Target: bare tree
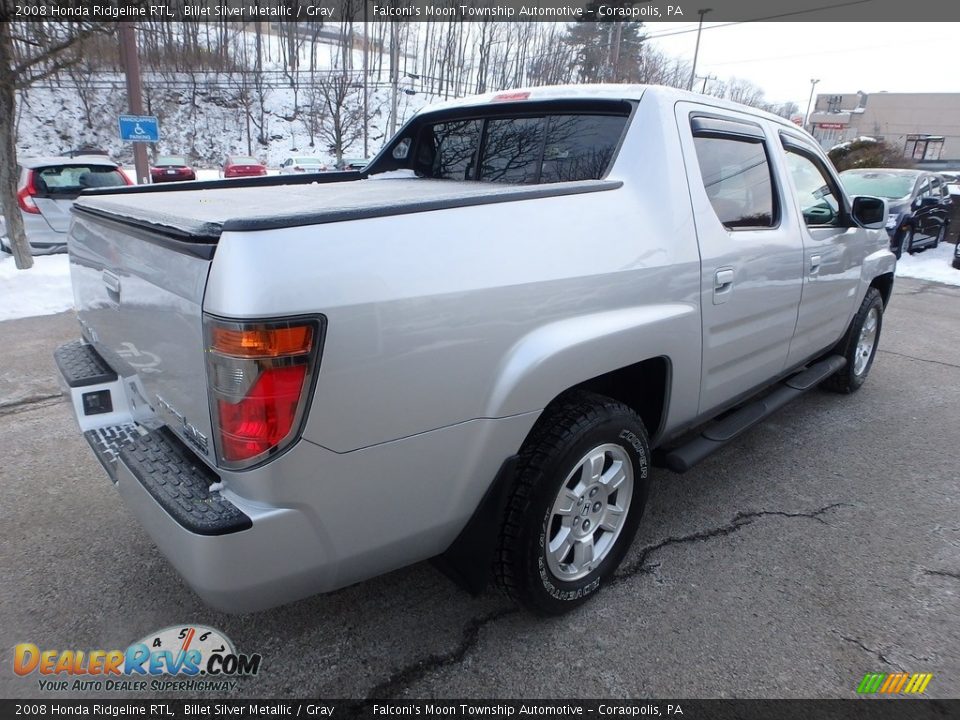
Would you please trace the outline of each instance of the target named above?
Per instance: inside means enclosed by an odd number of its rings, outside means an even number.
[[[328,149],[336,158],[336,164],[340,165],[345,151],[363,136],[363,117],[362,102],[359,91],[362,87],[360,79],[347,74],[325,76],[315,86],[320,102],[320,108],[313,111],[325,116],[320,125],[317,135],[327,144]]]
[[[24,232],[23,220],[17,198],[18,188],[16,141],[14,124],[16,116],[16,92],[27,88],[36,82],[58,74],[77,61],[77,57],[68,51],[92,33],[108,31],[110,24],[83,22],[14,22],[9,20],[10,6],[5,2],[0,8],[0,158],[0,208],[3,212],[10,246],[19,269],[28,269],[34,264]]]

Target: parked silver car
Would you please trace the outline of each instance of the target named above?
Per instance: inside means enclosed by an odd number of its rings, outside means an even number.
[[[66,251],[67,235],[70,223],[70,210],[75,200],[84,189],[128,185],[133,184],[116,163],[103,156],[79,156],[75,157],[42,157],[20,160],[17,200],[22,214],[26,236],[33,256]],[[10,253],[11,247],[4,219],[0,217],[0,249]]]

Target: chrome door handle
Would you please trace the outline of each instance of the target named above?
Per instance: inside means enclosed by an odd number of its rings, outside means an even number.
[[[813,255],[810,259],[810,275],[817,275],[820,268],[821,262],[821,255]]]

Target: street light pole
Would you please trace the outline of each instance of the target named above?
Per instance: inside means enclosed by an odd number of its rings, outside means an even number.
[[[687,89],[692,91],[695,80],[697,62],[698,58],[699,46],[703,23],[703,19],[706,14],[713,10],[710,8],[698,10],[699,18],[699,23],[697,33],[694,58],[690,78]]]
[[[364,1],[363,8],[364,26],[363,35],[364,39],[363,44],[363,135],[364,158],[369,158],[369,132],[368,128],[369,122],[368,96],[369,92],[368,86],[369,68],[369,36],[368,13],[368,3]]]
[[[810,79],[811,87],[805,119],[805,126],[812,134],[812,127],[810,124],[810,119],[813,97],[816,84],[821,80],[817,79]]]

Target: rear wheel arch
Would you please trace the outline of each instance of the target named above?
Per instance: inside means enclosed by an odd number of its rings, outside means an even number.
[[[667,356],[656,356],[602,374],[581,382],[560,392],[546,406],[541,416],[548,416],[553,408],[563,404],[571,395],[586,392],[607,397],[622,403],[639,415],[651,439],[658,436],[664,422],[668,405],[671,373],[671,363]],[[537,429],[535,425],[528,437]]]

